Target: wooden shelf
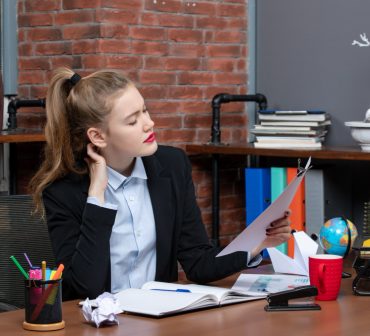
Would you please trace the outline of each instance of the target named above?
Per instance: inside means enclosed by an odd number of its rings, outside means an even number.
[[[324,147],[321,149],[279,149],[255,148],[253,144],[245,143],[235,143],[231,144],[221,144],[217,145],[211,144],[194,144],[186,145],[186,151],[190,154],[212,154],[235,155],[254,155],[259,156],[282,157],[298,157],[305,158],[310,157],[318,159],[343,160],[347,160],[370,161],[370,152],[365,152],[361,151],[360,147]]]
[[[17,129],[15,130],[4,130],[0,131],[0,143],[12,143],[33,142],[44,142],[45,140],[45,136],[43,130],[39,129]]]

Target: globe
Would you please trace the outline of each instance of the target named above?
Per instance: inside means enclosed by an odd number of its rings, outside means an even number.
[[[321,246],[327,254],[332,254],[339,255],[345,257],[347,253],[351,250],[353,244],[358,235],[358,232],[354,224],[350,221],[341,217],[336,217],[326,221],[320,230],[319,237],[319,241]],[[351,238],[349,239],[348,229],[349,229]],[[349,243],[351,245],[348,247]]]

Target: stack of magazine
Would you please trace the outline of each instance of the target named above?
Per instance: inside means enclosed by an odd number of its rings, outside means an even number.
[[[260,148],[283,148],[292,149],[299,148],[320,149],[330,126],[331,122],[329,114],[324,111],[318,110],[290,111],[265,109],[267,110],[260,110],[258,114],[259,123],[254,126],[251,131],[256,137],[255,147]]]

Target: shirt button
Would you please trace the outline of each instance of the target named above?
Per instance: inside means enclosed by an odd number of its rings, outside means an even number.
[[[138,237],[142,236],[141,235],[141,230],[137,230],[137,232],[136,232]]]
[[[134,201],[135,197],[134,199],[134,196],[129,196],[129,200],[132,201]]]

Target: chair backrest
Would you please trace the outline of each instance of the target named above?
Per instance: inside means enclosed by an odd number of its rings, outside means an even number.
[[[11,260],[9,256],[14,255],[26,271],[30,268],[23,254],[26,253],[34,266],[41,267],[41,261],[45,260],[50,268],[55,267],[54,263],[54,259],[46,223],[39,215],[33,215],[32,213],[34,206],[30,195],[12,195],[8,196],[0,196],[0,308],[16,306],[14,307],[24,308],[24,277]]]

